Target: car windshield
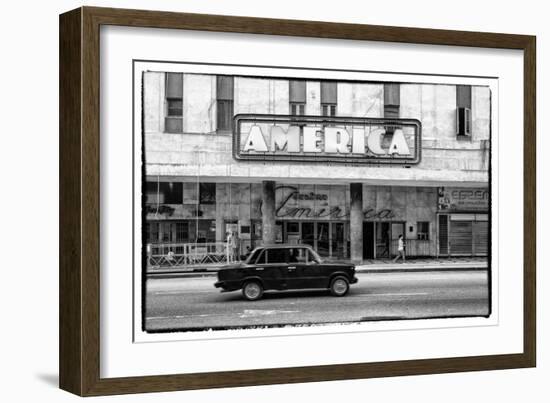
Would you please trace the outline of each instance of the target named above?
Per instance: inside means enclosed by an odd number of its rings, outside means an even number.
[[[257,248],[253,250],[248,257],[245,262],[247,264],[249,264],[256,261],[263,248]]]
[[[312,262],[321,263],[323,262],[322,258],[318,255],[316,251],[312,250],[309,250],[309,255],[310,253],[309,260],[310,264]]]

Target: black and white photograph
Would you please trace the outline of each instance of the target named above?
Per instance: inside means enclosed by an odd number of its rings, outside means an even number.
[[[233,73],[231,67],[217,66],[214,74],[208,65],[166,62],[133,78],[141,81],[141,93],[134,93],[142,108],[133,112],[141,121],[141,130],[133,133],[142,171],[133,170],[138,189],[133,203],[141,213],[141,223],[134,223],[134,235],[141,250],[141,262],[136,262],[142,280],[141,327],[146,333],[193,332],[225,330],[306,327],[425,319],[488,318],[492,315],[491,208],[492,119],[493,109],[491,86],[463,77],[427,77],[371,73],[368,79],[350,78],[351,72],[285,69],[285,75],[268,75],[263,68],[248,67],[247,73]]]

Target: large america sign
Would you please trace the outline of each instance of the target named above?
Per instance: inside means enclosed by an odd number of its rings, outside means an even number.
[[[392,164],[411,165],[420,163],[421,153],[421,122],[415,119],[397,119],[341,117],[300,116],[250,114],[239,114],[234,117],[233,126],[233,155],[236,160],[301,162],[373,164]]]

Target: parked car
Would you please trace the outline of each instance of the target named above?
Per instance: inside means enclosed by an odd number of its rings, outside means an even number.
[[[308,245],[293,245],[271,245],[259,247],[252,251],[245,262],[222,267],[218,272],[218,281],[214,284],[216,288],[221,288],[223,292],[242,290],[243,297],[251,301],[260,299],[265,290],[320,289],[329,289],[332,295],[340,297],[348,293],[350,285],[358,281],[355,275],[355,265],[347,263],[324,262],[314,250]]]

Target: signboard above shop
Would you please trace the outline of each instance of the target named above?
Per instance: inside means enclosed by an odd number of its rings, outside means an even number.
[[[487,211],[489,208],[489,188],[467,188],[445,187],[438,188],[438,209],[441,211]]]
[[[233,128],[233,155],[236,160],[337,163],[382,164],[393,164],[410,165],[419,163],[421,156],[421,122],[415,119],[355,118],[344,117],[298,116],[251,114],[239,114],[234,117]]]

